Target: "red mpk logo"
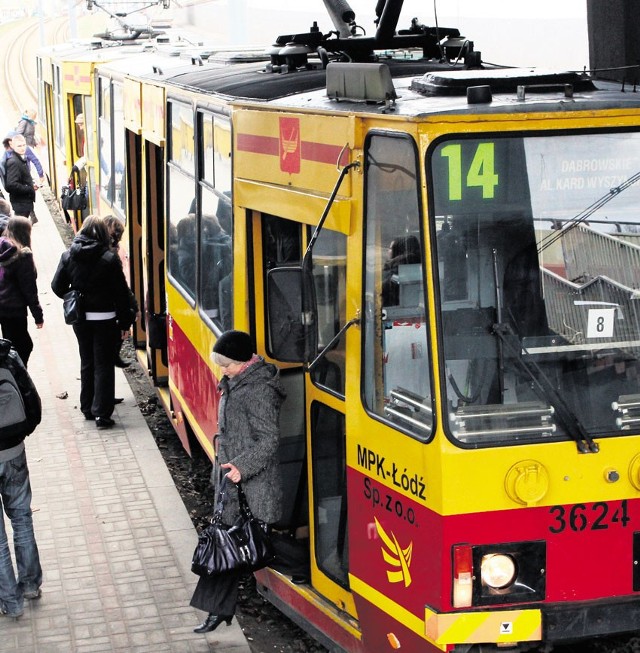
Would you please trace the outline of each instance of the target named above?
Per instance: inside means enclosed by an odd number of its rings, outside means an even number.
[[[281,117],[279,120],[280,133],[279,138],[279,145],[280,167],[283,172],[294,173],[300,173],[300,167],[301,156],[300,147],[300,123],[299,118]]]

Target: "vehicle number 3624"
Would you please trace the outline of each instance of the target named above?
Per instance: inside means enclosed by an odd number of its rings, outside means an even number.
[[[605,530],[611,527],[619,526],[624,528],[632,520],[628,515],[627,500],[623,500],[619,503],[597,502],[589,505],[579,504],[568,506],[557,505],[550,508],[549,512],[554,521],[549,525],[549,531],[554,534],[558,534],[568,530],[579,532],[587,530]]]

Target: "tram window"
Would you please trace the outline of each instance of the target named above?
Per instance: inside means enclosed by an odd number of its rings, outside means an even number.
[[[398,428],[420,439],[426,439],[431,433],[433,420],[427,321],[425,312],[423,246],[420,224],[419,181],[416,150],[413,141],[404,137],[376,134],[367,140],[366,177],[365,291],[363,332],[364,342],[363,396],[366,407]]]
[[[75,95],[72,99],[72,114],[71,118],[75,129],[75,159],[85,156],[85,118],[84,109],[82,103],[82,95]]]
[[[213,124],[214,126],[214,158],[215,188],[222,193],[230,193],[232,189],[231,158],[231,130],[230,121],[226,118],[218,116],[214,116]]]
[[[197,238],[196,217],[192,207],[195,185],[194,179],[184,173],[174,165],[170,164],[168,170],[168,200],[169,204],[167,265],[169,274],[173,281],[195,300],[196,286]]]
[[[114,164],[113,171],[113,181],[114,185],[113,196],[113,205],[118,208],[123,216],[125,215],[125,197],[126,185],[125,181],[126,177],[125,164],[126,159],[125,152],[125,133],[123,103],[123,91],[122,86],[118,84],[113,84],[113,104],[114,108],[113,115],[113,160]]]
[[[225,196],[220,196],[204,186],[201,191],[202,212],[200,222],[200,302],[202,310],[222,331],[232,328],[232,304],[231,300],[232,282],[232,264],[233,256],[230,200]]]
[[[64,96],[62,88],[61,67],[55,64],[54,69],[53,83],[54,103],[55,142],[60,149],[64,150],[65,146],[65,139],[66,129],[64,123]]]
[[[99,111],[98,126],[99,146],[98,144],[99,156],[100,182],[101,191],[110,203],[113,201],[112,173],[113,169],[112,148],[112,139],[111,90],[110,79],[99,77]]]
[[[193,113],[191,108],[174,102],[169,104],[170,126],[169,159],[184,170],[190,172],[194,171],[195,163],[195,142]]]
[[[327,229],[322,229],[313,249],[312,267],[318,313],[318,350],[324,349],[339,331],[346,321],[346,235]],[[343,335],[313,370],[312,377],[314,382],[344,396],[345,366],[345,347],[346,339]]]
[[[214,146],[213,141],[214,137],[213,120],[213,115],[203,114],[201,126],[201,143],[203,164],[201,174],[203,179],[212,187],[214,186]]]
[[[348,515],[346,481],[345,430],[344,415],[325,405],[314,401],[311,410],[311,451],[314,495],[315,525],[315,554],[318,567],[321,571],[345,588],[349,587],[348,575],[349,569],[347,519]]]

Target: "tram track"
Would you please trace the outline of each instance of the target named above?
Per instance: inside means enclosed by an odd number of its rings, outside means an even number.
[[[0,41],[0,55],[3,59],[1,74],[3,87],[7,92],[0,101],[0,112],[7,119],[19,116],[26,107],[36,107],[38,103],[37,88],[37,77],[35,53],[39,47],[42,37],[48,43],[56,44],[65,42],[68,37],[68,20],[64,17],[45,19],[42,24],[36,19],[28,19],[5,24]]]

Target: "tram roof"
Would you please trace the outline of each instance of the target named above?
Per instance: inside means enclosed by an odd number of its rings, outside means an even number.
[[[265,68],[265,62],[260,63],[221,65],[215,63],[196,68],[178,71],[167,77],[167,82],[186,89],[223,96],[230,99],[268,101],[284,98],[326,88],[326,70],[320,67],[287,73],[267,72]],[[418,76],[430,70],[443,70],[443,64],[418,60],[410,61],[398,61],[388,60],[387,64],[391,71],[392,76]]]
[[[337,112],[380,113],[384,111],[396,116],[415,117],[437,114],[478,114],[582,111],[596,109],[640,109],[640,92],[622,92],[620,84],[602,81],[594,81],[582,73],[529,69],[454,70],[447,64],[422,60],[398,61],[384,61],[389,67],[398,98],[391,110],[383,105],[349,100],[335,101],[326,96],[327,70],[317,68],[285,74],[266,72],[264,63],[226,65],[213,63],[169,71],[164,78],[167,84],[240,102],[266,102],[282,108]],[[468,103],[466,92],[468,86],[488,85],[492,92],[491,101],[483,103]],[[524,98],[518,98],[517,88],[521,84],[527,89]],[[565,97],[564,86],[571,86],[572,97]],[[430,92],[422,87],[429,84],[433,86]]]

